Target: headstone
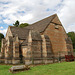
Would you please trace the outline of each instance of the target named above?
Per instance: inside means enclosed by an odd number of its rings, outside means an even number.
[[[31,68],[28,66],[23,65],[19,65],[17,66],[13,66],[8,70],[13,73],[15,72],[28,70]]]

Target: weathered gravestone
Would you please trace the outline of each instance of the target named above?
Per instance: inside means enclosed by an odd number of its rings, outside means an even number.
[[[19,65],[17,66],[13,66],[8,70],[13,73],[21,71],[29,70],[31,68],[28,66],[23,65]]]

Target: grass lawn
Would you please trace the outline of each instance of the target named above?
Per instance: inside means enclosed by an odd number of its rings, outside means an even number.
[[[75,62],[64,62],[62,63],[57,63],[53,64],[43,65],[32,67],[31,66],[31,70],[26,71],[13,74],[8,71],[8,69],[12,66],[4,65],[0,65],[0,75],[75,75]]]

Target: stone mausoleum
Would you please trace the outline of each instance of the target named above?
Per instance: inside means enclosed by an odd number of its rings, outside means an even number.
[[[57,59],[60,55],[63,59],[64,57],[64,56],[69,54],[73,54],[72,40],[71,42],[71,40],[67,35],[57,15],[58,14],[55,14],[39,21],[28,26],[24,28],[17,27],[11,26],[9,26],[5,37],[6,38],[2,39],[1,51],[0,56],[0,63],[12,64],[16,64],[25,63],[26,65],[33,64],[49,63],[52,63],[57,60]]]

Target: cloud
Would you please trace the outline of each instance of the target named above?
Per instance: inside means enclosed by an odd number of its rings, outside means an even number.
[[[0,28],[1,29],[3,29],[2,25]]]
[[[0,33],[3,33],[5,35],[7,31],[7,29],[0,29]]]
[[[71,27],[74,31],[75,23],[75,9],[74,11],[75,4],[75,0],[30,0],[32,1],[28,0],[0,0],[0,22],[4,23],[10,25],[8,24],[12,24],[17,20],[21,21],[20,22],[20,23],[24,23],[26,22],[30,23],[30,24],[42,19],[51,15],[55,13],[57,13],[61,21],[67,32],[71,30],[70,29]]]
[[[75,29],[75,7],[74,9],[75,5],[75,0],[64,0],[63,5],[58,12],[58,14],[62,22],[62,23],[64,26],[67,32],[70,31],[72,31],[72,28],[75,32],[74,27]]]
[[[4,23],[11,24],[16,20],[20,20],[20,22],[27,22],[32,23],[32,21],[35,22],[35,20],[39,20],[39,19],[44,17],[45,16],[49,15],[53,13],[52,11],[50,12],[51,11],[48,12],[45,10],[50,9],[54,9],[52,8],[56,9],[55,8],[61,1],[62,0],[57,0],[56,2],[52,0],[37,0],[39,1],[35,0],[30,0],[32,1],[28,0],[0,0],[1,1],[0,14],[0,16],[1,14],[4,19],[3,20]]]

